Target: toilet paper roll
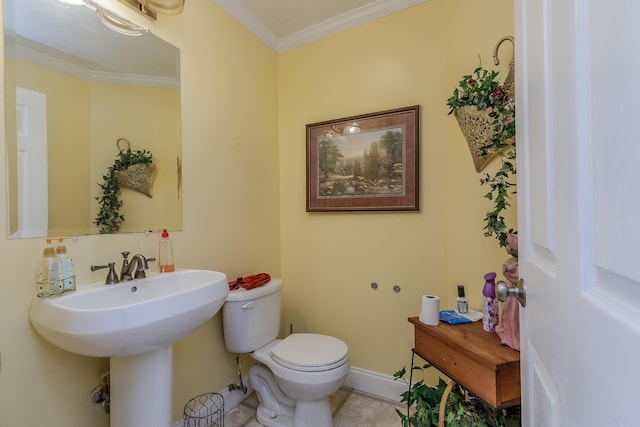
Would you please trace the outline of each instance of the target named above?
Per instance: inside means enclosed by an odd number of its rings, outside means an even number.
[[[432,295],[422,295],[422,306],[420,315],[419,320],[423,323],[429,325],[434,325],[434,326],[439,324],[439,297]]]

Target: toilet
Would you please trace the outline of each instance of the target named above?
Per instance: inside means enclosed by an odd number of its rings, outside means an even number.
[[[249,378],[260,403],[256,415],[258,422],[268,427],[330,427],[334,426],[328,397],[343,384],[350,368],[347,345],[339,339],[326,335],[302,333],[291,334],[284,339],[276,339],[280,326],[281,293],[283,284],[280,279],[272,278],[269,282],[260,287],[249,290],[242,289],[230,291],[223,306],[223,320],[225,344],[231,353],[251,353],[257,363],[250,368]]]

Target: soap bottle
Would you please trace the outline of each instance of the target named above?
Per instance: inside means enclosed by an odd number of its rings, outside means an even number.
[[[58,238],[58,244],[55,249],[59,270],[59,276],[63,283],[63,292],[67,292],[74,291],[76,288],[75,274],[73,260],[69,255],[63,241],[63,238]]]
[[[63,285],[59,278],[59,269],[54,248],[51,245],[51,239],[46,239],[47,245],[43,251],[43,255],[37,267],[37,274],[36,278],[37,286],[37,297],[46,297],[62,293]]]
[[[172,243],[167,230],[163,228],[161,238],[159,242],[159,255],[158,259],[159,271],[160,273],[167,272],[171,272],[175,270],[173,258],[173,254]]]
[[[496,272],[490,272],[484,275],[485,282],[482,293],[483,293],[483,330],[490,332],[495,332],[495,328],[498,322],[498,307],[495,290],[495,284]]]
[[[465,290],[463,285],[458,285],[458,296],[456,299],[456,309],[459,314],[468,314],[468,301],[466,297],[465,296]]]

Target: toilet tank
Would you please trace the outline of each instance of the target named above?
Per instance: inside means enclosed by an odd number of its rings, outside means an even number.
[[[223,325],[225,344],[228,350],[233,353],[247,353],[259,349],[274,340],[278,336],[280,324],[281,296],[282,280],[273,277],[268,283],[252,290],[234,290],[229,292],[222,309],[223,313]]]

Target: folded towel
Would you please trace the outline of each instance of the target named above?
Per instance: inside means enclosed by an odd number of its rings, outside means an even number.
[[[230,282],[229,283],[229,289],[232,290],[242,289],[249,290],[259,287],[265,284],[271,280],[270,274],[265,273],[262,273],[254,275],[238,278]]]

